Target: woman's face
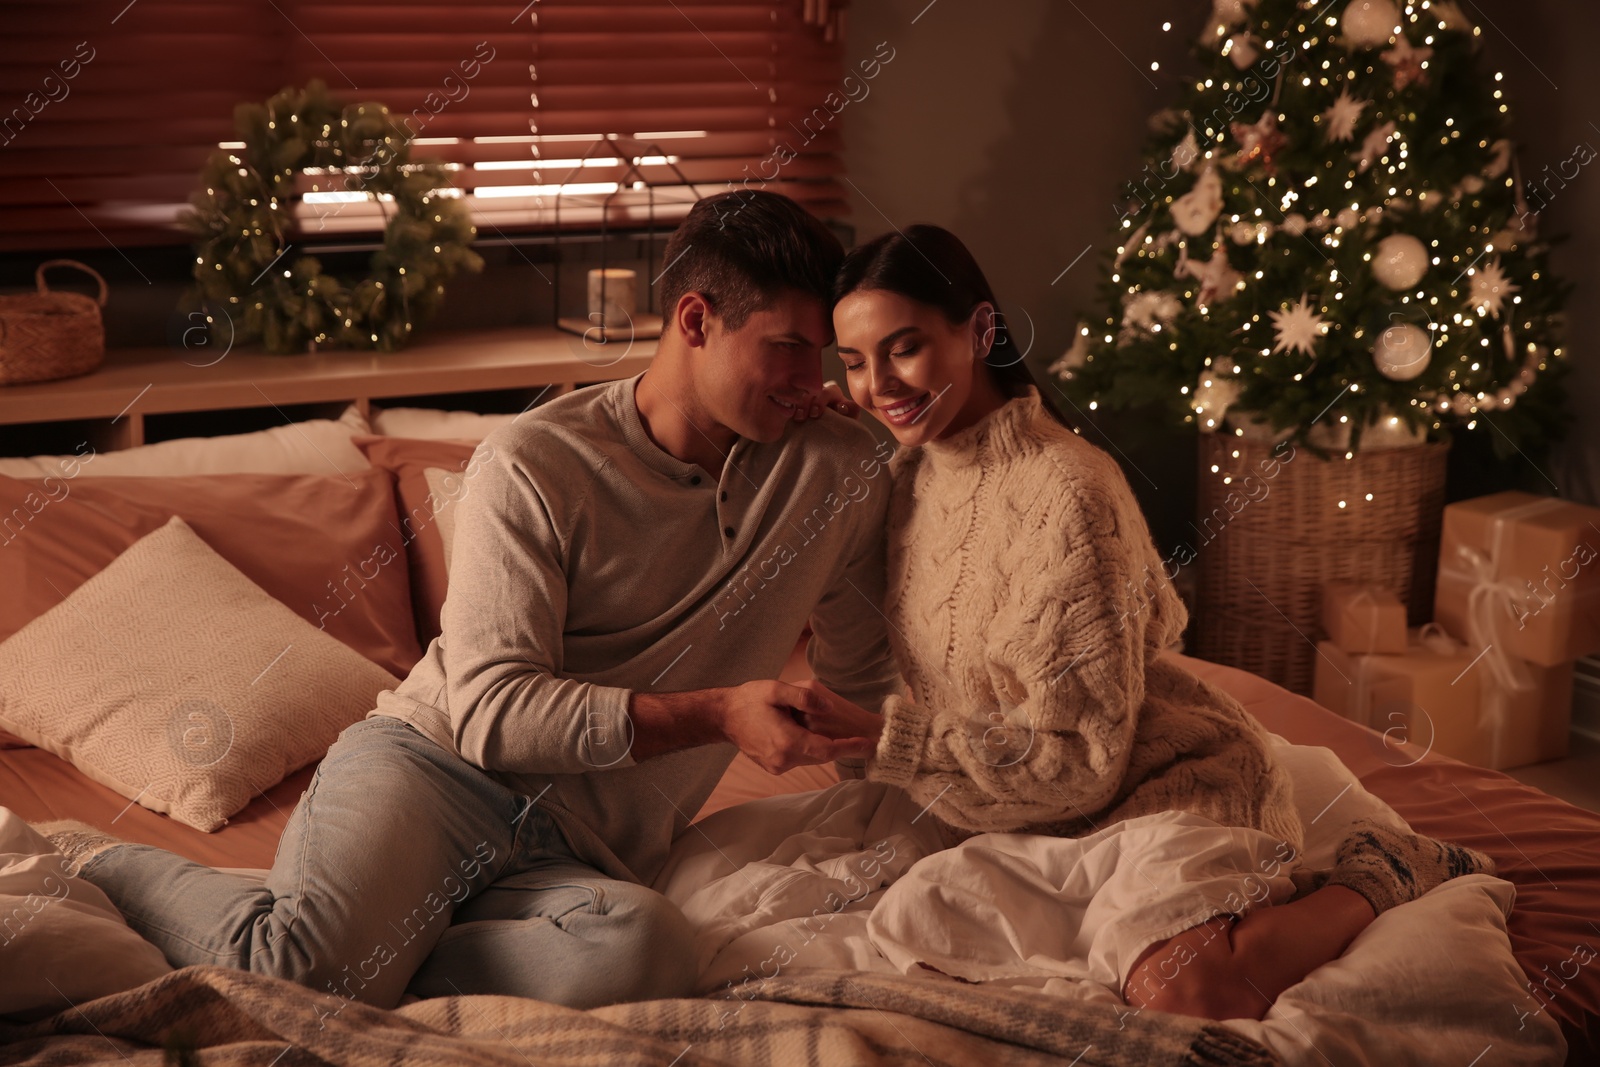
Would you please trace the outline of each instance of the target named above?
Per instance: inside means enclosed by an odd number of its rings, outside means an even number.
[[[849,391],[855,401],[886,425],[900,444],[912,447],[961,430],[1002,401],[979,360],[989,351],[993,306],[982,302],[966,322],[952,325],[938,309],[885,290],[858,290],[846,296],[833,309],[839,356],[845,367]]]

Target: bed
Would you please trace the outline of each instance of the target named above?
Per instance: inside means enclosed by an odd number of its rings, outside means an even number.
[[[312,991],[265,977],[200,966],[165,972],[117,993],[62,999],[41,1022],[0,1026],[0,1062],[166,1062],[166,1048],[204,1048],[206,1062],[388,1062],[751,1064],[941,1062],[948,1064],[1273,1064],[1277,1062],[1388,1062],[1377,1037],[1347,1048],[1335,1037],[1276,1046],[1257,1030],[1147,1012],[1131,1019],[1107,1003],[1078,1003],[1041,992],[847,968],[791,969],[777,978],[699,997],[580,1011],[508,997],[441,998],[383,1012],[350,1002],[331,1014]],[[58,463],[0,461],[0,496],[27,488],[17,479],[54,477],[71,489],[50,497],[0,557],[0,642],[90,578],[138,538],[180,513],[220,554],[287,603],[307,590],[273,589],[283,562],[260,545],[271,522],[278,542],[298,545],[300,569],[338,568],[383,528],[407,527],[406,565],[386,567],[327,631],[398,675],[436,632],[446,576],[443,510],[456,498],[434,476],[452,469],[468,478],[475,441],[492,427],[456,417],[425,439],[415,424],[381,424],[352,409],[337,421],[313,422],[193,446],[170,442],[95,458],[85,479]],[[1497,773],[1438,757],[1356,725],[1248,673],[1186,658],[1186,666],[1230,692],[1285,742],[1329,749],[1363,786],[1419,831],[1486,851],[1515,890],[1515,908],[1476,907],[1509,942],[1494,1004],[1463,995],[1455,1010],[1481,1008],[1507,1040],[1486,1041],[1474,1064],[1563,1062],[1600,1060],[1600,966],[1591,962],[1600,938],[1600,818]],[[0,735],[0,859],[16,862],[21,822],[71,817],[225,870],[270,867],[280,833],[316,768],[309,764],[263,786],[215,832],[206,833],[155,812],[19,736]],[[809,805],[842,785],[830,768],[802,768],[774,778],[740,757],[679,842],[689,850],[763,805]],[[0,916],[0,983],[28,980],[12,962],[14,909]],[[781,677],[806,677],[804,634]],[[1438,1001],[1451,1001],[1451,982],[1434,975]]]
[[[494,1001],[473,1021],[426,1001],[388,1013],[353,1005],[340,1016],[348,1046],[322,1046],[322,1053],[357,1062],[423,1032],[482,1042],[521,1032],[517,1047],[539,1047],[554,1062],[669,1062],[668,1045],[684,1062],[779,1062],[806,1046],[813,1063],[860,1061],[896,1046],[913,1058],[932,1040],[950,1063],[993,1063],[998,1048],[1017,1062],[1065,1062],[1094,1041],[1093,1021],[1061,1016],[1044,1028],[1018,1020],[1051,1017],[1039,994],[891,981],[888,975],[790,975],[737,1005],[744,1029],[728,1027],[729,1010],[704,1014],[713,999],[575,1012],[544,1005],[513,1010],[499,998],[460,998],[464,1002]],[[1341,719],[1311,702],[1243,671],[1181,656],[1183,665],[1233,694],[1272,732],[1296,744],[1329,748],[1360,782],[1420,831],[1489,852],[1517,892],[1506,928],[1515,957],[1530,985],[1525,1006],[1505,1010],[1559,1023],[1571,1064],[1600,1062],[1600,967],[1587,964],[1600,937],[1600,818],[1496,772],[1470,767]],[[221,831],[205,835],[131,803],[50,754],[8,738],[0,755],[0,803],[25,819],[77,818],[217,867],[270,867],[278,834],[315,768],[305,768],[257,797]],[[280,1008],[298,995],[273,980],[188,967],[136,991],[112,996],[3,1037],[28,1040],[0,1053],[0,1061],[31,1062],[76,1041],[103,1054],[114,1036],[120,1052],[149,1049],[176,1019],[198,1020],[196,1004],[227,1002],[237,1026],[218,1030],[217,1062],[235,1062],[251,1033],[310,1049],[333,1038],[325,1024],[313,1035],[283,1024]],[[831,768],[808,767],[774,779],[740,757],[697,817],[697,822],[751,800],[818,790],[838,782]],[[1214,1023],[1176,1039],[1151,1021],[1137,1036],[1140,1058],[1098,1060],[1085,1051],[1085,1062],[1165,1062],[1162,1041],[1174,1040],[1187,1051],[1169,1062],[1259,1062],[1256,1049],[1202,1046],[1230,1040]],[[552,1026],[595,1030],[588,1049],[527,1044]],[[784,677],[805,676],[802,639]],[[166,1004],[158,1027],[138,1004]],[[612,1048],[617,1058],[584,1059],[596,1048]],[[1124,1048],[1135,1039],[1125,1025],[1119,1040]],[[824,1048],[846,1059],[816,1058]]]

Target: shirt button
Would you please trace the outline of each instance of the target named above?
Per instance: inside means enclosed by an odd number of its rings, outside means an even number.
[[[698,474],[693,476],[691,476],[689,480],[691,485],[698,486],[701,482],[701,478]]]
[[[735,529],[731,526],[727,526],[724,530],[725,535],[731,539],[735,534]]]
[[[720,491],[719,497],[721,501],[725,501],[728,499],[728,495],[726,491]]]

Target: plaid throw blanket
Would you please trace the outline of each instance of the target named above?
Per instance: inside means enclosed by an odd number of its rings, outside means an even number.
[[[892,975],[821,971],[749,983],[731,995],[640,1002],[582,1011],[528,999],[494,996],[463,996],[421,1001],[390,1012],[343,1001],[330,1010],[329,997],[287,981],[216,967],[182,968],[136,989],[89,1002],[25,1027],[0,1025],[1,1059],[10,1064],[109,1062],[130,1064],[293,1065],[333,1063],[353,1067],[458,1065],[608,1067],[623,1064],[670,1064],[676,1067],[818,1067],[920,1063],[974,1067],[1070,1063],[1077,1067],[1159,1067],[1169,1065],[1264,1067],[1280,1062],[1268,1049],[1217,1024],[1149,1011],[1140,1012],[1035,993]]]

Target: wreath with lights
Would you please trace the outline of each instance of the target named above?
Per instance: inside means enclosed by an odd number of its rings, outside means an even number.
[[[469,247],[476,231],[440,164],[411,161],[409,138],[380,103],[341,104],[318,79],[301,89],[286,88],[262,104],[240,104],[233,115],[240,146],[212,152],[179,223],[195,240],[194,279],[209,315],[225,314],[236,342],[260,341],[269,353],[295,353],[325,347],[396,350],[408,344],[415,327],[435,311],[447,280],[460,270],[480,271],[483,260]],[[325,272],[315,255],[291,254],[312,222],[297,223],[292,208],[305,192],[334,193],[326,212],[333,215],[352,199],[377,200],[387,218],[381,245],[370,257],[368,276],[350,286]]]

